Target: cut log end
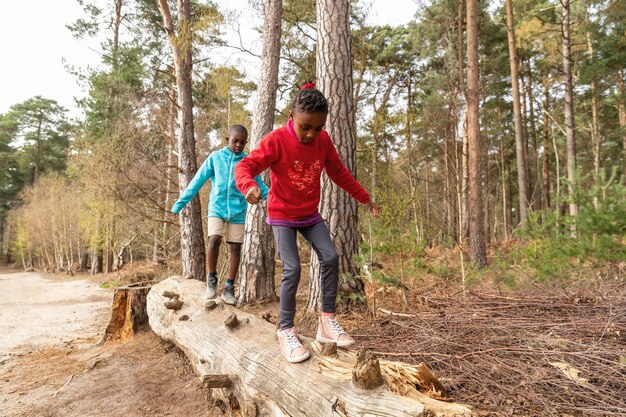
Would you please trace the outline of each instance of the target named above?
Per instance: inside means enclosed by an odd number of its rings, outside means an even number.
[[[207,300],[204,305],[207,310],[212,310],[217,307],[217,303],[213,300]]]
[[[232,382],[228,375],[204,375],[202,378],[204,386],[208,388],[226,388],[231,386]]]
[[[373,389],[381,386],[384,382],[381,371],[379,361],[375,354],[370,351],[362,349],[357,352],[357,361],[352,372],[352,382],[356,387],[364,389]]]
[[[232,313],[225,321],[224,323],[227,328],[232,329],[233,329],[239,325],[239,321],[235,313]]]
[[[180,310],[182,308],[183,304],[183,302],[178,299],[175,299],[175,300],[164,302],[164,307],[165,305],[166,309],[176,310]]]
[[[337,354],[337,344],[334,342],[329,342],[331,343],[326,343],[322,345],[321,354],[324,356],[336,356]]]
[[[177,299],[179,298],[179,294],[176,293],[171,291],[164,291],[162,294],[163,297],[173,299]]]

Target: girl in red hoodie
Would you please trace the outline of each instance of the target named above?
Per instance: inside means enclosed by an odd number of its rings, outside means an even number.
[[[343,164],[327,132],[323,130],[328,114],[328,104],[326,99],[313,83],[307,83],[302,88],[294,102],[287,125],[270,132],[251,153],[235,167],[235,179],[237,186],[250,204],[257,204],[261,199],[261,192],[253,177],[270,168],[271,187],[267,199],[267,223],[271,225],[276,241],[278,253],[284,264],[280,292],[280,328],[277,333],[281,352],[289,362],[301,362],[309,357],[309,352],[300,342],[294,326],[296,307],[296,296],[301,270],[296,238],[298,231],[309,242],[316,253],[321,264],[322,315],[319,319],[316,339],[323,343],[336,342],[338,346],[347,346],[355,342],[340,326],[335,316],[335,307],[338,284],[338,255],[326,225],[318,210],[321,190],[320,181],[321,174],[324,169],[329,178],[365,206],[377,217],[381,210]]]

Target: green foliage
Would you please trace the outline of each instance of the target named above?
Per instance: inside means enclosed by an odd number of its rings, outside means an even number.
[[[10,110],[3,118],[0,135],[5,143],[10,136],[10,146],[15,148],[21,176],[27,182],[32,184],[38,177],[46,172],[62,171],[65,167],[66,161],[66,153],[69,143],[71,127],[66,118],[66,110],[55,101],[37,96],[20,103],[13,105]]]
[[[107,289],[116,288],[122,285],[123,284],[119,281],[113,281],[109,282],[105,282],[101,284],[100,283],[100,288]]]
[[[253,83],[246,81],[244,73],[240,70],[232,66],[219,66],[212,68],[194,87],[194,92],[199,113],[194,121],[199,137],[217,137],[221,139],[227,136],[228,127],[233,124],[241,124],[250,128],[251,118],[246,106],[251,93],[256,87]]]
[[[19,153],[17,149],[11,145],[12,140],[15,136],[17,131],[17,123],[13,118],[0,114],[0,224],[5,217],[8,210],[16,199],[26,180],[20,171],[19,160]]]
[[[618,262],[626,259],[626,198],[626,187],[615,180],[617,171],[614,171],[608,180],[603,173],[594,178],[582,178],[575,189],[576,201],[579,211],[578,216],[574,218],[569,216],[561,217],[554,212],[531,213],[527,229],[519,231],[519,236],[527,240],[528,244],[510,255],[517,262],[525,263],[536,271],[538,281],[566,279],[582,263],[600,264],[606,262]],[[587,179],[593,183],[588,190],[583,186]]]

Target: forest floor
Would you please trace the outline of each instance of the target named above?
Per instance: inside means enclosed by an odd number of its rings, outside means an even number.
[[[357,340],[356,348],[369,348],[383,358],[415,364],[423,362],[434,371],[454,401],[470,405],[482,416],[597,416],[626,415],[626,299],[625,264],[614,267],[614,273],[570,285],[544,284],[535,282],[513,292],[488,282],[462,287],[457,280],[424,275],[384,283],[377,279],[366,280],[367,310],[341,313],[341,321]],[[94,293],[74,303],[76,288],[63,303],[50,303],[49,308],[65,305],[64,313],[54,310],[52,316],[61,317],[59,325],[79,317],[86,329],[78,326],[57,340],[51,340],[41,331],[37,337],[47,342],[43,347],[32,339],[4,354],[0,343],[0,414],[12,416],[163,416],[167,415],[216,416],[221,414],[179,350],[148,331],[123,344],[108,343],[103,347],[94,346],[108,321],[112,291],[99,288],[173,276],[179,265],[157,267],[138,264],[126,268],[123,274],[71,277],[61,275],[41,274],[59,286],[89,287]],[[0,334],[5,335],[7,322],[23,316],[19,323],[26,322],[27,301],[16,301],[10,290],[3,288],[5,276],[0,270],[0,293],[4,294],[1,309],[3,319],[7,310],[13,315],[0,323]],[[301,307],[306,301],[308,267],[304,266],[298,302]],[[315,322],[306,319],[299,322],[300,332],[314,338]],[[250,313],[270,310],[276,315],[276,304],[248,307]],[[53,322],[40,322],[38,318],[31,326],[51,328]],[[85,304],[91,305],[90,312],[76,312]]]
[[[195,376],[182,353],[172,345],[163,341],[152,332],[144,332],[124,343],[106,343],[103,347],[97,344],[109,320],[113,290],[100,287],[103,277],[79,276],[75,277],[0,269],[0,387],[0,415],[15,417],[83,417],[90,416],[123,417],[170,416],[206,417],[222,415],[210,399],[209,392]]]

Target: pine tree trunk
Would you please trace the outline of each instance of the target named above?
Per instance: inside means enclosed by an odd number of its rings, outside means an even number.
[[[501,179],[502,213],[502,230],[503,240],[506,241],[508,240],[508,230],[509,226],[508,219],[508,200],[507,183],[508,181],[506,173],[505,156],[505,148],[503,143],[504,139],[501,135],[499,143],[500,145],[500,163]]]
[[[243,249],[238,304],[241,305],[253,303],[258,300],[275,300],[275,248],[271,227],[265,223],[265,214],[261,205],[249,205],[246,220],[246,231]],[[265,0],[264,39],[262,57],[262,70],[254,116],[252,121],[250,147],[252,149],[256,147],[264,136],[272,130],[274,125],[281,43],[280,45],[283,8],[281,0]]]
[[[455,131],[454,146],[456,167],[456,193],[455,204],[451,207],[453,213],[457,213],[453,220],[454,233],[449,236],[459,235],[457,238],[460,245],[463,245],[468,233],[467,185],[469,178],[467,159],[467,113],[465,113],[463,123],[460,123],[460,119],[467,101],[467,92],[464,74],[464,22],[465,0],[459,0],[457,14],[457,61],[458,91],[454,91],[455,109],[456,113],[455,118]],[[461,138],[461,158],[459,158],[457,141]],[[462,98],[466,98],[464,104]]]
[[[592,112],[591,131],[593,147],[594,161],[594,172],[597,176],[600,171],[600,163],[601,157],[600,153],[601,147],[600,129],[599,126],[598,111],[597,90],[595,78],[592,78],[590,87],[591,87]],[[589,63],[593,65],[594,57],[594,53],[592,39],[590,31],[586,32],[589,59]],[[587,22],[589,25],[589,17],[587,13]],[[594,203],[598,204],[597,199],[594,199]]]
[[[444,138],[444,164],[443,168],[444,182],[444,195],[446,204],[445,217],[446,215],[445,235],[453,237],[456,233],[456,228],[453,221],[454,215],[454,197],[451,191],[451,173],[449,161],[453,161],[450,151],[448,129],[446,129],[446,134]]]
[[[623,172],[623,181],[626,185],[626,94],[624,86],[624,70],[625,69],[621,68],[618,73],[618,102],[619,124],[622,130],[623,152],[623,163],[624,167]]]
[[[576,153],[575,132],[573,96],[573,86],[571,64],[570,13],[570,0],[560,0],[563,6],[562,25],[562,43],[563,65],[563,72],[565,91],[565,99],[564,110],[567,150],[567,168],[569,203],[569,212],[570,216],[577,216],[577,205],[574,198],[574,193],[576,182]],[[572,234],[575,235],[575,225],[572,229]]]
[[[123,0],[115,0],[115,12],[113,26],[114,31],[112,51],[112,67],[114,71],[118,69],[119,59],[118,60],[119,46],[119,38],[120,30],[122,15],[121,11],[122,11]]]
[[[520,102],[520,95],[516,43],[513,12],[512,0],[506,0],[507,24],[509,59],[511,73],[514,117],[515,132],[516,154],[518,174],[519,209],[521,226],[525,227],[528,216],[528,203],[529,199],[527,193],[528,188],[527,169],[527,164],[524,149],[524,143]]]
[[[413,220],[415,229],[416,239],[420,241],[420,233],[422,234],[421,239],[425,238],[423,231],[418,226],[418,212],[416,199],[417,199],[415,187],[415,181],[413,177],[413,170],[412,157],[413,151],[411,126],[412,108],[412,74],[409,70],[407,84],[407,96],[406,119],[406,159],[411,199]],[[430,229],[431,225],[427,222],[426,227]]]
[[[550,131],[549,118],[547,114],[549,108],[550,98],[549,88],[546,85],[545,90],[543,108],[544,109],[543,124],[543,148],[544,148],[542,165],[543,171],[543,186],[542,191],[544,195],[545,207],[547,208],[551,208],[551,198],[550,191],[551,193],[550,170]]]
[[[456,183],[460,184],[459,195],[459,207],[461,207],[461,211],[459,213],[458,223],[461,227],[459,229],[459,241],[462,245],[469,236],[469,209],[468,205],[469,179],[469,145],[467,131],[467,113],[466,111],[462,127],[461,136],[461,180]]]
[[[318,0],[317,5],[317,55],[316,70],[318,77],[318,86],[328,99],[329,109],[327,129],[336,146],[340,157],[350,172],[356,176],[355,150],[356,144],[355,110],[354,106],[352,68],[352,50],[349,21],[350,17],[348,0]],[[360,296],[364,296],[364,284],[359,277],[359,271],[353,260],[353,256],[358,252],[358,235],[357,231],[358,215],[356,201],[324,175],[322,185],[321,213],[329,227],[331,236],[340,257],[339,264],[340,278],[350,277],[350,287]],[[313,253],[311,261],[311,275],[307,310],[318,309],[320,305],[320,269],[318,259]],[[342,298],[346,302],[351,298],[346,296]],[[360,297],[351,297],[354,301]]]
[[[163,17],[164,25],[173,54],[177,88],[178,130],[178,145],[179,187],[180,192],[184,191],[197,170],[193,118],[192,81],[192,41],[190,0],[178,0],[178,30],[174,28],[167,0],[159,0],[159,8]],[[198,195],[179,214],[180,224],[182,268],[184,277],[204,280],[206,273],[206,265],[205,248],[202,227],[200,200]]]
[[[484,216],[483,201],[481,191],[481,155],[479,109],[479,78],[478,55],[478,29],[477,0],[467,0],[467,60],[468,64],[467,77],[467,100],[469,157],[469,209],[470,219],[469,224],[470,256],[478,268],[482,268],[487,264],[484,225]]]
[[[530,116],[531,134],[533,145],[533,158],[532,158],[534,167],[533,184],[531,195],[531,200],[535,203],[533,207],[537,210],[541,210],[543,206],[543,186],[541,176],[537,128],[535,118],[535,107],[533,89],[533,82],[532,71],[529,67],[528,84],[526,91],[528,98]]]

